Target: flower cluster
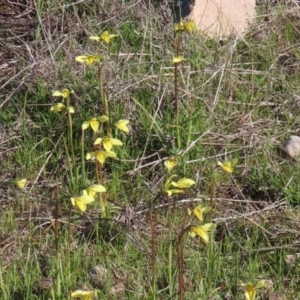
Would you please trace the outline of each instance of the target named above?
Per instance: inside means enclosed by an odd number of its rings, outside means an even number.
[[[99,184],[95,185],[93,185],[82,191],[82,195],[80,196],[75,197],[71,197],[71,202],[74,207],[81,213],[85,212],[87,208],[87,204],[89,204],[93,202],[97,193],[101,193],[106,192],[106,191],[105,187]]]
[[[60,102],[58,103],[57,103],[51,107],[51,111],[57,113],[65,111],[67,111],[71,114],[75,112],[74,107],[68,105],[68,102],[67,105],[66,105]],[[62,97],[63,99],[63,101],[70,98],[70,94],[72,94],[75,92],[73,91],[65,88],[61,90],[63,91],[54,91],[52,94],[52,96],[57,97]]]
[[[100,145],[104,147],[98,150],[87,153],[86,158],[88,160],[92,159],[96,159],[102,165],[104,164],[107,158],[116,158],[116,153],[112,150],[113,146],[121,146],[124,144],[120,140],[107,136],[99,137],[94,141],[94,145]],[[108,121],[108,117],[104,115],[97,118],[93,118],[87,121],[82,124],[82,130],[85,130],[91,127],[95,134],[99,134],[100,124]],[[128,125],[129,121],[127,120],[121,120],[114,124],[116,128],[124,132],[128,133],[129,131]]]
[[[199,225],[190,225],[188,228],[188,232],[191,237],[196,237],[197,235],[206,243],[210,242],[209,241],[209,232],[213,231],[216,227],[216,223],[205,223],[207,224]],[[203,215],[211,210],[211,207],[203,207],[199,204],[192,210],[188,210],[189,215],[194,215],[197,219],[198,221],[203,222]]]
[[[196,182],[191,179],[187,178],[183,178],[177,181],[178,182],[173,181],[173,178],[177,177],[177,175],[172,175],[166,179],[166,181],[164,185],[163,193],[169,196],[169,197],[175,194],[183,193],[185,189],[189,188],[193,185],[196,184],[194,183]]]
[[[175,32],[189,32],[194,31],[196,27],[194,23],[195,22],[189,21],[185,21],[181,19],[179,23],[175,24],[174,27]]]
[[[78,62],[86,64],[88,66],[89,66],[96,62],[100,62],[103,58],[103,56],[101,55],[97,55],[90,54],[86,55],[81,55],[76,57],[75,60]],[[118,36],[119,35],[111,34],[107,31],[104,31],[104,32],[100,34],[97,36],[90,36],[89,38],[98,42],[102,40],[108,44],[110,43],[110,42],[113,38]]]

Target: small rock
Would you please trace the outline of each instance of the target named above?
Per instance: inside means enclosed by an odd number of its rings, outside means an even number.
[[[287,154],[292,158],[296,158],[300,153],[300,137],[295,135],[293,135],[288,138],[288,140],[284,143],[283,147]]]
[[[119,297],[123,292],[124,294],[125,288],[125,284],[121,281],[116,282],[113,286],[112,286],[110,290],[110,294],[115,297]]]
[[[294,267],[296,264],[300,256],[300,253],[296,253],[294,254],[290,254],[285,256],[285,261],[289,267]]]
[[[270,292],[269,294],[269,298],[267,299],[272,300],[284,300],[286,299],[284,293],[282,292]]]
[[[193,21],[196,25],[200,27],[201,31],[211,37],[221,37],[239,34],[243,33],[253,21],[255,17],[255,0],[181,0],[184,16]]]
[[[101,289],[104,285],[107,275],[107,269],[104,267],[100,265],[96,265],[89,271],[88,275],[91,282],[94,286]]]

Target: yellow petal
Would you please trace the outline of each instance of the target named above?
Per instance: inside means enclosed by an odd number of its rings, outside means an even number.
[[[194,208],[193,213],[199,221],[203,221],[203,214],[209,212],[211,209],[211,207],[205,206],[207,207],[202,207],[200,204],[198,205]]]
[[[99,184],[98,185],[94,185],[87,188],[86,190],[88,194],[89,195],[93,197],[94,197],[96,193],[101,193],[106,192],[106,191],[105,187]]]
[[[222,163],[219,161],[218,160],[217,165],[221,167],[224,172],[231,173],[233,172],[233,170],[232,166],[228,163]]]
[[[83,195],[79,197],[81,201],[86,202],[84,203],[88,204],[94,201],[94,198],[89,195],[88,194],[86,190],[83,190]]]
[[[170,158],[166,160],[165,159],[164,165],[168,171],[171,171],[175,166],[177,162],[177,158],[176,157],[172,157]]]
[[[184,21],[181,19],[179,23],[174,25],[175,32],[176,31],[183,31],[184,29]]]
[[[85,212],[87,208],[87,206],[85,202],[77,198],[75,198],[75,204],[77,209],[81,212]]]
[[[80,298],[82,300],[91,300],[94,295],[96,295],[96,291],[86,291],[78,290],[76,291],[71,293],[71,298]]]
[[[97,138],[94,143],[94,145],[97,145],[101,144],[102,140],[102,138]]]
[[[173,57],[173,63],[180,63],[186,60],[184,58],[183,56],[179,56],[177,57]]]
[[[66,109],[66,106],[65,105],[61,103],[59,103],[55,104],[54,106],[52,106],[50,110],[54,112],[54,113],[58,113]]]
[[[84,130],[88,128],[89,126],[90,128],[90,121],[86,121],[84,122],[83,122],[82,126],[82,130]]]
[[[72,113],[70,114],[75,113],[75,111],[74,107],[70,106],[69,107],[69,113]]]
[[[127,133],[129,132],[129,129],[127,125],[128,125],[129,121],[125,119],[121,120],[120,120],[116,123],[115,124],[115,125],[118,129]]]
[[[254,300],[256,295],[256,291],[251,283],[248,283],[246,286],[245,291],[245,295],[247,300]]]
[[[110,119],[105,115],[103,115],[98,118],[99,122],[103,123],[108,121]]]
[[[103,146],[106,151],[110,151],[111,150],[113,145],[110,140],[109,138],[104,138],[103,141]]]
[[[63,98],[65,98],[70,97],[68,96],[72,93],[74,93],[74,91],[70,91],[69,89],[64,88],[63,90],[62,88],[62,93],[61,93]]]
[[[63,96],[62,92],[60,91],[54,91],[52,94],[52,96],[56,97]]]
[[[223,163],[219,161],[218,160],[217,165],[221,167],[223,171],[229,173],[233,173],[234,168],[237,163],[238,163],[238,159],[235,158],[229,161],[227,161]]]
[[[100,41],[100,37],[98,36],[90,36],[89,39],[93,40]]]
[[[101,60],[102,58],[102,56],[88,55],[84,56],[77,56],[75,59],[76,61],[87,64],[88,65],[90,65]]]
[[[99,120],[96,118],[92,118],[90,121],[90,125],[94,132],[98,132],[100,123],[99,124]]]
[[[209,237],[208,232],[214,230],[216,228],[216,224],[212,223],[207,223],[207,224],[196,226],[191,226],[190,231],[191,232],[199,236],[206,244],[209,240]]]
[[[24,189],[27,182],[28,181],[24,178],[25,179],[17,180],[15,181],[15,185],[20,189]]]
[[[169,197],[173,195],[174,194],[179,194],[184,192],[183,190],[179,189],[164,189],[164,193],[166,193]]]
[[[209,239],[208,231],[207,231],[201,226],[192,226],[190,230],[190,232],[194,234],[199,236],[205,243],[208,243]]]
[[[122,146],[123,144],[120,140],[112,138],[110,138],[110,142],[115,146]]]
[[[79,62],[85,63],[87,59],[87,56],[78,56],[74,59]]]
[[[87,160],[89,160],[95,157],[95,152],[89,152],[88,154],[87,152],[86,159]]]
[[[190,21],[191,22],[185,22],[184,25],[184,29],[187,31],[193,31],[195,29],[195,25],[194,22]]]
[[[179,180],[174,186],[176,186],[176,187],[184,189],[189,188],[196,183],[195,182],[195,181],[192,180],[188,178],[183,178]]]
[[[201,209],[201,205],[199,205],[195,207],[193,211],[194,214],[199,221],[202,221],[203,219],[203,214]]]
[[[265,280],[260,280],[260,282],[259,280],[255,286],[256,290],[257,289],[261,288],[265,286]]]
[[[113,34],[109,34],[109,33],[108,31],[104,31],[100,36],[102,40],[103,40],[108,44],[111,42],[109,41],[118,35]]]
[[[96,159],[103,165],[108,157],[116,157],[116,154],[114,152],[110,151],[106,151],[100,150],[101,151],[97,151],[95,154]]]

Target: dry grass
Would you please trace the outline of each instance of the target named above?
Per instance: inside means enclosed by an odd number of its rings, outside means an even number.
[[[106,63],[104,77],[105,91],[113,108],[122,107],[123,116],[132,120],[133,133],[128,144],[128,156],[122,160],[126,165],[117,176],[109,169],[107,181],[121,180],[115,184],[125,189],[112,188],[112,201],[116,207],[112,222],[98,224],[99,208],[89,211],[89,217],[72,217],[73,231],[72,249],[79,249],[85,242],[90,260],[99,254],[96,225],[108,229],[103,235],[105,255],[118,257],[109,267],[114,271],[104,289],[108,295],[114,286],[126,281],[129,298],[137,290],[136,299],[141,299],[150,289],[149,277],[133,261],[143,253],[142,264],[150,260],[148,212],[148,201],[156,197],[162,184],[162,160],[173,152],[174,138],[163,125],[172,124],[172,118],[166,113],[173,98],[173,80],[164,74],[173,72],[168,63],[172,55],[172,29],[171,10],[165,6],[160,7],[162,14],[157,14],[158,8],[144,1],[79,1],[62,5],[60,1],[45,2],[20,0],[13,2],[5,1],[0,6],[0,22],[5,25],[0,29],[0,69],[1,121],[0,150],[2,155],[1,194],[0,205],[7,216],[0,223],[1,270],[7,273],[27,255],[26,249],[36,249],[32,257],[39,256],[40,277],[48,278],[51,269],[50,262],[55,252],[53,248],[54,203],[58,196],[62,201],[59,218],[60,229],[63,234],[67,233],[69,188],[64,187],[68,184],[67,165],[62,151],[58,146],[60,127],[43,119],[52,101],[48,95],[66,85],[76,90],[76,107],[94,111],[100,109],[95,102],[94,79],[84,81],[89,71],[74,63],[74,56],[96,52],[96,46],[88,42],[88,36],[109,28],[122,37],[114,48],[102,50]],[[230,288],[246,278],[234,277],[230,270],[234,254],[239,252],[241,268],[247,268],[246,261],[257,260],[263,276],[274,277],[275,285],[266,299],[272,299],[275,290],[286,291],[287,299],[296,299],[298,279],[295,275],[298,267],[297,263],[284,265],[279,283],[273,264],[277,255],[286,258],[297,254],[299,246],[299,197],[297,186],[297,163],[282,156],[280,152],[281,145],[290,133],[299,134],[299,99],[298,74],[299,64],[300,10],[291,3],[282,9],[263,5],[258,8],[264,11],[242,41],[225,41],[223,45],[200,36],[183,40],[183,51],[190,54],[192,62],[181,67],[181,108],[184,121],[202,120],[201,125],[195,122],[189,140],[181,150],[186,172],[195,176],[197,182],[195,190],[174,200],[174,224],[183,219],[186,207],[209,198],[209,163],[229,157],[239,157],[239,164],[233,178],[222,180],[216,189],[214,219],[218,224],[215,241],[219,246],[220,256],[226,263],[229,276],[214,286]],[[19,149],[39,149],[34,158],[30,157],[31,183],[25,192],[16,191],[10,181],[24,171],[25,157],[17,156]],[[156,226],[158,245],[167,239],[169,228],[165,216],[169,203],[158,203],[157,207]],[[187,263],[187,273],[195,290],[199,291],[193,277],[201,276],[194,270],[193,263],[191,259]],[[140,254],[121,262],[123,248],[134,248]],[[131,98],[146,99],[143,105],[153,114],[156,124]],[[199,250],[199,242],[188,243],[190,256]],[[221,292],[223,299],[240,299],[237,292],[231,290],[230,297]],[[42,144],[44,132],[57,142]],[[158,265],[167,265],[167,258],[163,255],[158,258]],[[165,273],[161,279],[161,289],[167,287]],[[30,98],[21,105],[25,93]],[[178,234],[181,227],[175,225],[174,232]],[[117,249],[114,253],[107,245],[112,245]],[[87,271],[93,263],[83,265]],[[73,285],[79,287],[82,282],[76,281]],[[190,299],[194,295],[190,287]]]

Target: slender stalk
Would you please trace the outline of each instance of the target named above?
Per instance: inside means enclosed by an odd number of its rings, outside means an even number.
[[[69,107],[70,107],[70,97],[69,95],[66,99],[66,105],[67,109],[68,121],[69,130],[68,135],[69,145],[67,145],[71,148],[72,164],[70,167],[71,173],[75,175],[75,186],[77,189],[78,185],[78,171],[76,168],[76,163],[74,147],[73,138],[73,131],[72,118]]]
[[[108,105],[107,104],[107,99],[104,93],[103,86],[102,73],[102,69],[101,62],[98,62],[98,80],[100,99],[101,101],[103,114],[109,117]],[[109,119],[104,123],[106,127],[107,135],[110,136],[111,134]]]
[[[68,220],[68,224],[67,231],[68,229],[67,236],[67,252],[66,250],[67,264],[69,273],[70,275],[70,269],[71,265],[70,260],[71,244],[72,240],[72,233],[71,220],[72,206],[70,202],[69,204]]]
[[[56,199],[55,203],[54,218],[54,229],[55,241],[55,245],[56,257],[58,257],[58,252],[59,246],[58,248],[59,243],[58,228],[58,224],[59,206],[59,188],[57,184],[56,191]]]
[[[82,183],[85,187],[86,184],[85,165],[85,161],[84,144],[84,130],[82,130],[81,141],[81,165],[82,179]]]
[[[177,146],[180,150],[181,146],[180,132],[179,125],[179,113],[178,94],[178,69],[179,63],[174,63],[174,99],[176,124],[177,136]],[[175,52],[177,58],[179,55],[180,38],[178,35],[177,37],[175,32],[175,41],[174,40],[175,48]]]
[[[178,287],[179,299],[182,300],[184,299],[184,294],[185,290],[184,283],[184,235],[190,228],[190,226],[185,227],[186,225],[186,220],[187,214],[185,214],[185,217],[182,224],[181,231],[178,237],[178,274],[179,278],[178,283],[179,284]]]
[[[152,276],[152,283],[153,299],[156,299],[156,253],[155,249],[156,241],[156,232],[153,220],[153,205],[151,201],[149,212],[149,217],[151,233],[151,258]]]
[[[99,201],[102,214],[103,217],[107,217],[107,197],[106,193],[99,193]],[[95,160],[95,164],[97,183],[103,185],[104,185],[103,182],[103,167],[101,163],[99,161]],[[96,152],[101,150],[101,145],[94,145],[94,151]]]
[[[178,67],[179,63],[174,63],[174,94],[175,106],[175,110],[176,120],[178,124],[178,112],[179,114],[178,109]]]
[[[106,115],[109,119],[109,113],[108,108],[107,99],[104,93],[103,86],[102,73],[102,69],[101,62],[98,62],[98,77],[99,93],[102,106],[102,110],[104,115]],[[99,197],[100,205],[103,217],[107,217],[108,212],[107,211],[107,197],[106,193],[99,193]],[[98,183],[103,185],[103,177],[104,179],[103,170],[102,164],[96,161],[96,165],[97,181]],[[111,136],[110,125],[109,120],[108,120],[103,124],[105,124],[106,130],[106,134],[107,136]],[[99,146],[98,149],[99,151]]]
[[[180,233],[178,239],[178,266],[179,272],[178,270],[179,279],[178,284],[179,282],[178,288],[179,298],[180,300],[184,300],[184,263],[183,244],[185,229],[183,229]]]
[[[72,118],[71,114],[69,110],[70,104],[70,97],[69,95],[66,99],[66,103],[68,119],[69,131],[69,145],[71,149],[71,153],[73,162],[74,165],[75,163],[75,155],[73,141],[73,131],[72,122]]]
[[[172,297],[172,281],[173,283],[172,276],[172,245],[172,224],[171,205],[171,200],[169,196],[167,196],[168,200],[167,218],[168,224],[168,240],[169,244],[168,261],[168,273],[169,291],[169,296]]]
[[[210,221],[212,221],[213,215],[214,199],[216,188],[214,173],[215,168],[212,164],[211,166],[211,170],[210,187],[210,208],[211,206],[210,215]]]

